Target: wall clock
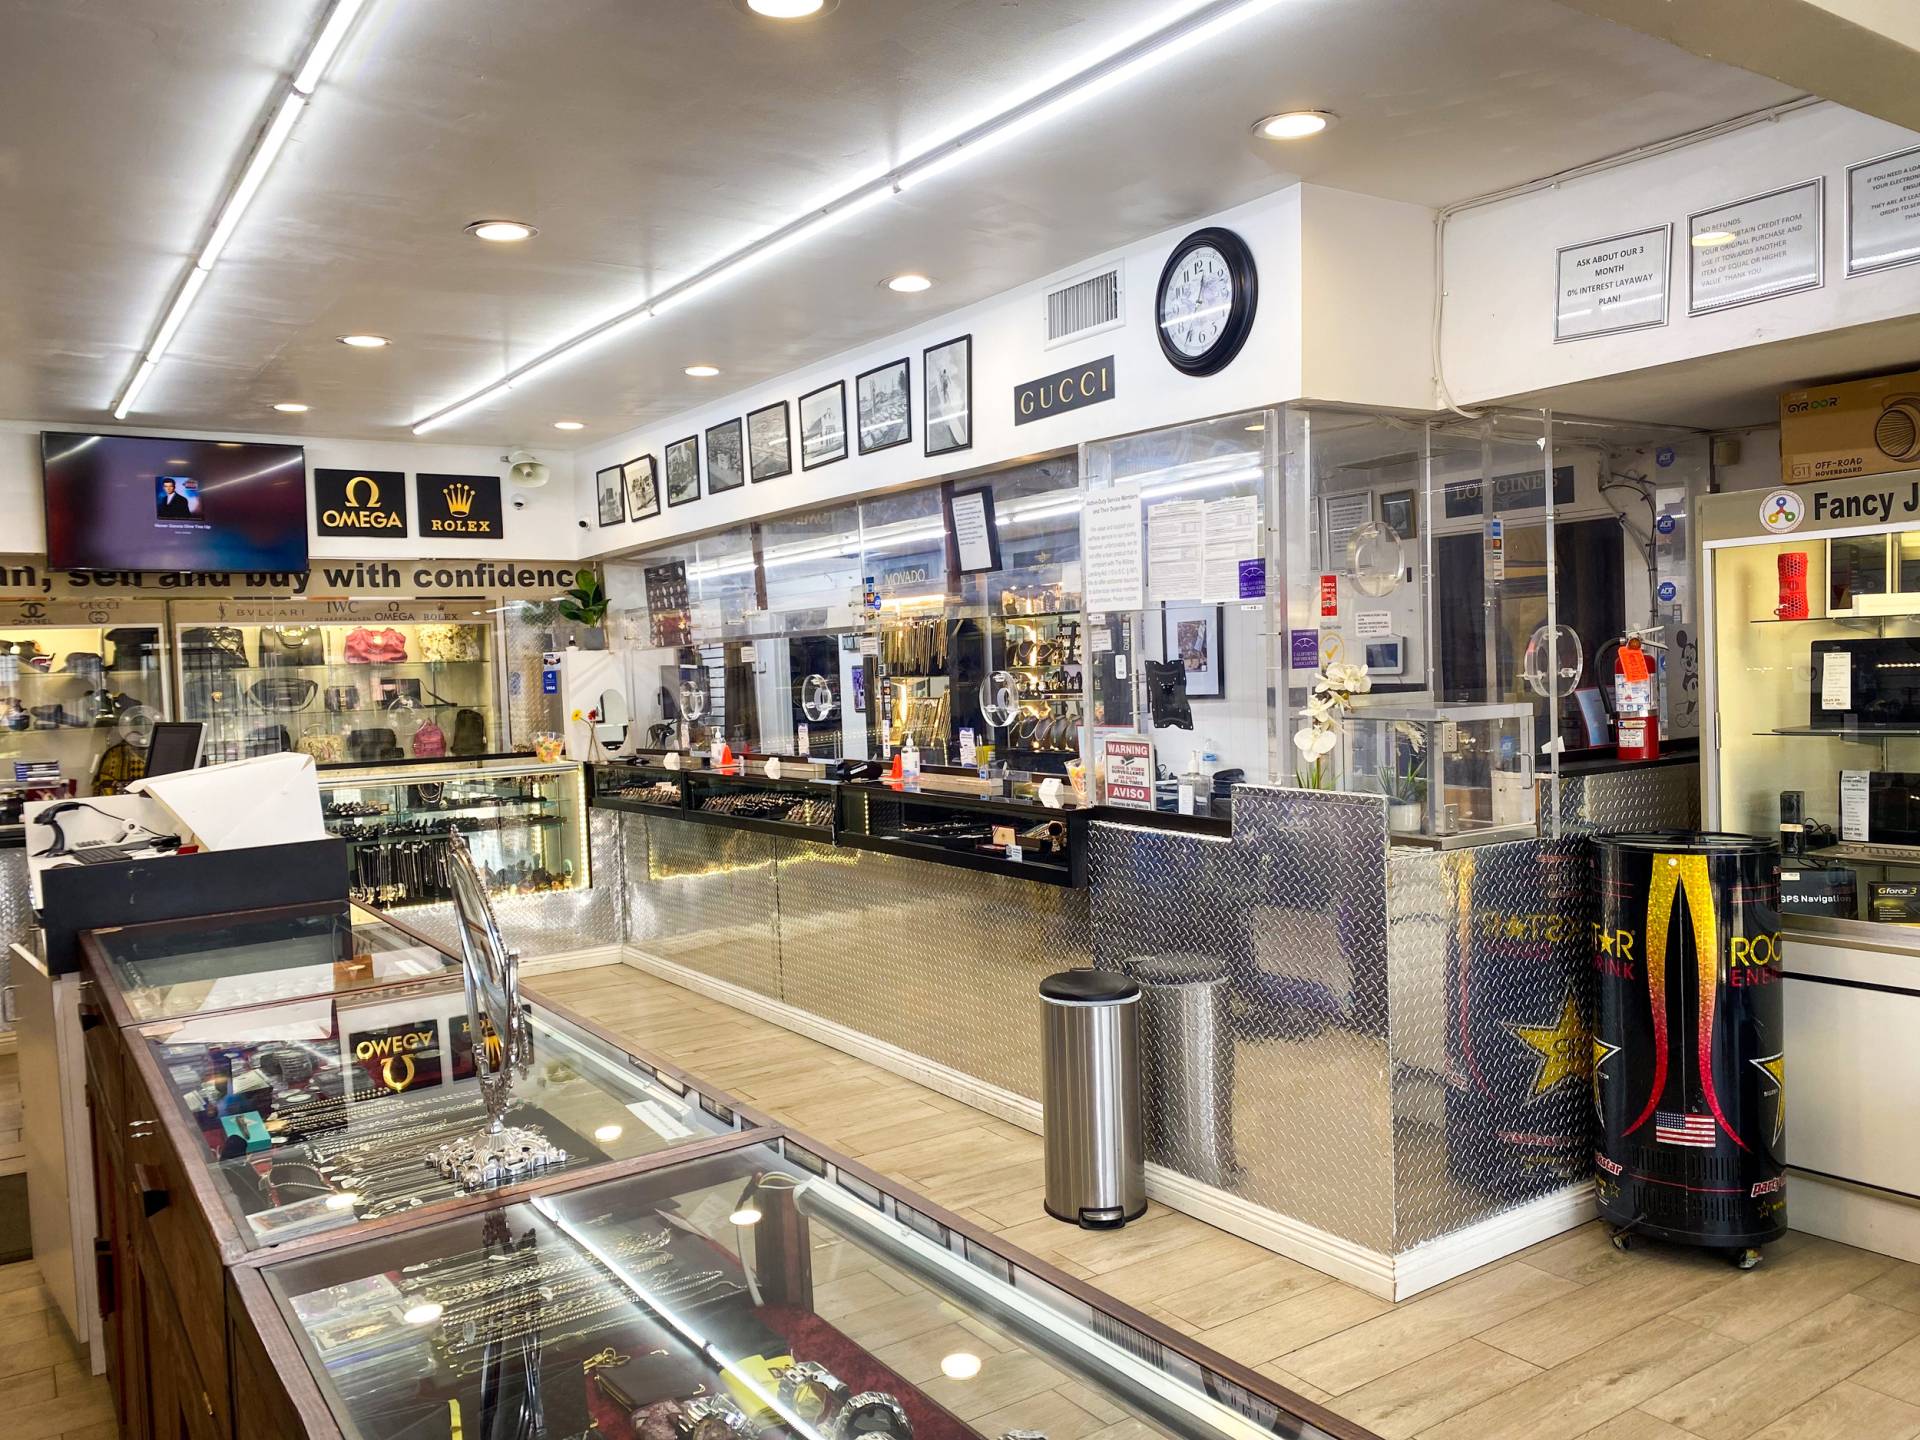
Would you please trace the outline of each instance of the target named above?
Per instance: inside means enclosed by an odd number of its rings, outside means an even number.
[[[1158,335],[1164,355],[1175,368],[1192,377],[1218,373],[1236,357],[1250,333],[1257,302],[1257,273],[1251,250],[1235,232],[1210,226],[1193,232],[1178,243],[1163,268],[1156,295]]]

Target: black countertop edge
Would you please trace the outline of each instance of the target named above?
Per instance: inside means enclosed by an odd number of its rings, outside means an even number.
[[[320,772],[327,773],[349,770],[379,770],[436,765],[476,764],[492,761],[537,761],[533,751],[513,751],[463,755],[451,753],[436,757],[420,757],[408,756],[382,761],[355,760],[320,763],[316,767]],[[542,763],[564,764],[573,762],[562,760]]]
[[[25,834],[25,824],[0,825],[0,850],[11,849],[23,849],[26,843]]]
[[[1658,759],[1621,761],[1609,746],[1605,753],[1590,755],[1582,751],[1571,757],[1562,755],[1559,771],[1562,777],[1628,772],[1639,769],[1672,767],[1700,763],[1698,741],[1690,741],[1664,749]],[[1544,758],[1536,767],[1536,777],[1544,778],[1552,772]]]

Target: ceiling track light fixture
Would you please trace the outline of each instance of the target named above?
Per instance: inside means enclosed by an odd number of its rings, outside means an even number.
[[[1279,5],[1283,0],[1209,0],[1175,6],[1179,13],[1162,25],[1048,87],[931,146],[882,175],[861,184],[721,258],[704,269],[563,342],[501,378],[425,416],[411,427],[416,436],[441,427],[576,359],[603,342],[739,277],[745,271],[904,191],[980,157],[1022,135]]]
[[[204,245],[173,293],[172,299],[141,360],[111,410],[114,420],[124,420],[148,383],[293,130],[301,114],[364,7],[367,0],[335,0],[289,82],[276,94],[238,177],[225,196]]]

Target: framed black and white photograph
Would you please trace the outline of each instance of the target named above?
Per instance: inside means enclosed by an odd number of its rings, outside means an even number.
[[[653,518],[660,513],[656,459],[649,453],[626,463],[622,468],[627,493],[629,516],[635,520]]]
[[[798,404],[801,439],[801,466],[805,471],[842,460],[848,455],[845,385],[843,381],[830,384],[800,397]]]
[[[690,503],[700,498],[699,453],[699,437],[695,435],[667,445],[665,449],[665,462],[667,501],[669,507]]]
[[[969,449],[972,444],[971,411],[971,336],[965,336],[928,348],[923,356],[925,454],[931,456]]]
[[[1225,693],[1224,668],[1221,640],[1224,606],[1214,605],[1166,604],[1163,610],[1163,642],[1165,659],[1179,661],[1184,673],[1188,697],[1196,699],[1223,698]]]
[[[750,480],[757,483],[789,475],[793,467],[791,447],[790,405],[784,400],[749,413],[747,420],[748,472]]]
[[[744,443],[742,422],[737,418],[706,430],[707,470],[707,493],[714,496],[745,485]]]
[[[596,485],[598,501],[598,523],[601,528],[621,523],[627,518],[624,484],[621,469],[618,465],[596,471]]]
[[[904,358],[858,375],[855,390],[859,453],[868,454],[908,443],[911,439],[910,370],[908,359]]]

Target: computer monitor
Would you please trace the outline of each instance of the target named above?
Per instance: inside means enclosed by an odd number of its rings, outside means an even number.
[[[199,763],[204,726],[202,722],[160,722],[153,726],[148,748],[145,775],[149,777],[170,774],[195,768]]]

